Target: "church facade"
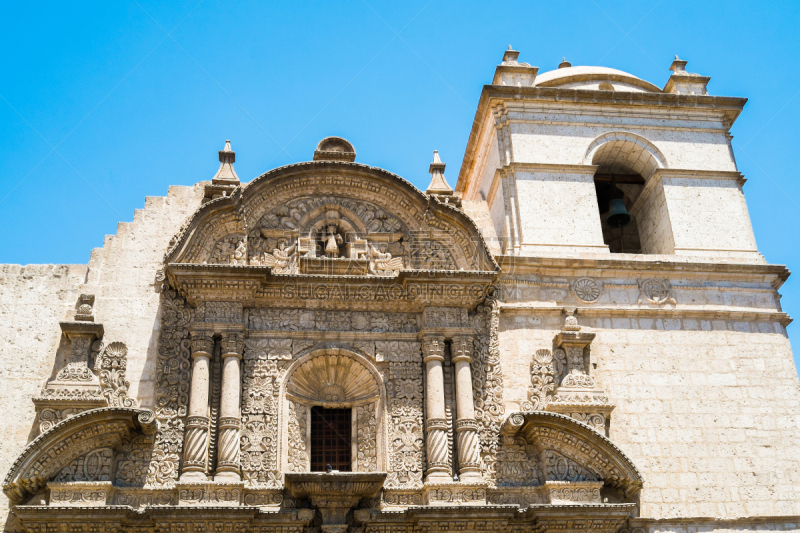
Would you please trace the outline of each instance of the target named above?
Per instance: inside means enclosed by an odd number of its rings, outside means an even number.
[[[431,183],[424,193],[394,173],[357,162],[355,148],[339,136],[321,140],[310,161],[273,169],[245,184],[239,181],[230,142],[219,153],[220,167],[213,179],[153,197],[82,265],[2,265],[0,391],[6,415],[0,418],[5,530],[33,533],[178,532],[336,533],[559,532],[640,533],[761,530],[800,531],[800,389],[778,291],[789,270],[766,262],[756,247],[729,132],[746,100],[707,95],[708,77],[688,72],[677,56],[664,89],[619,70],[563,64],[541,75],[509,48],[481,96],[455,189],[448,184],[437,152],[430,166]]]

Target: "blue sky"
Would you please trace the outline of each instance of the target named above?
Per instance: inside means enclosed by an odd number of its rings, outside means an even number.
[[[121,1],[109,2],[17,2],[4,5],[0,90],[0,224],[5,228],[0,263],[85,263],[106,234],[115,233],[117,221],[129,221],[148,195],[165,196],[169,184],[190,184],[211,178],[218,166],[217,152],[228,137],[237,153],[236,172],[245,182],[273,167],[310,159],[317,141],[328,135],[342,135],[354,143],[360,162],[386,168],[425,188],[433,149],[439,150],[452,186],[458,173],[482,85],[489,82],[507,44],[521,51],[520,60],[550,71],[565,57],[575,65],[600,65],[622,69],[663,87],[674,54],[689,61],[687,70],[710,76],[710,94],[748,97],[749,102],[733,129],[736,161],[748,180],[745,191],[759,247],[769,262],[799,267],[800,185],[795,175],[797,125],[800,121],[800,2],[665,1],[481,2],[440,0],[323,2]],[[782,290],[784,311],[800,317],[800,282],[791,277]]]

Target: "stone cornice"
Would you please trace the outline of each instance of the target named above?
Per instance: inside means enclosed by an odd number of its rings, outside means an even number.
[[[777,322],[786,327],[793,321],[787,313],[769,310],[757,310],[750,308],[738,308],[734,309],[718,306],[712,308],[695,306],[681,306],[677,308],[658,307],[654,306],[647,307],[638,306],[626,307],[584,306],[572,307],[579,317],[628,318],[681,319],[716,320],[728,320],[750,322]],[[562,315],[566,306],[546,304],[516,303],[500,303],[500,311],[504,313],[517,314]]]
[[[299,301],[312,300],[324,307],[348,306],[357,303],[374,310],[396,306],[399,301],[411,307],[402,311],[418,312],[426,305],[443,298],[451,305],[472,307],[484,299],[489,286],[497,279],[498,271],[458,271],[402,270],[397,277],[272,274],[271,267],[191,264],[172,263],[167,266],[166,273],[171,283],[193,306],[202,301],[226,301],[241,302],[246,306],[279,302],[294,308]]]
[[[565,258],[530,256],[515,256],[501,255],[495,257],[502,268],[501,280],[511,281],[510,275],[577,275],[583,272],[590,271],[595,275],[607,277],[614,276],[632,277],[646,274],[647,276],[694,275],[713,275],[719,279],[733,279],[741,281],[770,283],[776,290],[788,279],[790,273],[785,265],[699,262],[688,260],[664,260],[664,256],[658,256],[658,259],[651,259],[644,255],[641,260],[616,259],[609,254],[609,258]]]
[[[482,91],[461,168],[455,188],[456,192],[465,192],[469,186],[468,182],[472,177],[482,131],[486,127],[494,127],[493,121],[488,118],[493,105],[508,100],[553,102],[561,104],[568,103],[588,105],[684,108],[718,114],[722,116],[725,127],[729,129],[738,117],[747,101],[747,98],[698,95],[683,95],[659,92],[598,91],[594,90],[550,88],[537,86],[531,87],[520,87],[485,85]]]

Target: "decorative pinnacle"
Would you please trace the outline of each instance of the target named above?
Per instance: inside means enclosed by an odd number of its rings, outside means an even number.
[[[566,60],[565,57],[562,57],[562,61],[558,66],[559,69],[564,68],[570,67],[572,66],[571,63]]]
[[[235,153],[231,148],[230,140],[226,140],[224,149],[219,152],[219,156],[220,166],[216,174],[212,179],[212,184],[238,184],[240,181],[233,167],[233,163],[235,162]]]
[[[512,49],[511,45],[509,45],[507,50],[504,53],[502,62],[505,64],[509,63],[512,64],[518,64],[517,60],[519,56],[520,52]]]
[[[688,62],[684,60],[679,59],[678,55],[675,55],[675,58],[670,67],[669,70],[673,71],[675,74],[682,73],[686,73],[685,68]]]
[[[444,175],[444,172],[446,164],[441,161],[439,157],[438,151],[434,151],[433,161],[430,165],[429,172],[432,176],[432,179],[426,191],[428,195],[434,194],[439,195],[453,195],[453,190],[448,184]]]

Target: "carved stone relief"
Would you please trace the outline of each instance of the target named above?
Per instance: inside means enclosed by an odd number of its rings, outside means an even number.
[[[116,461],[114,485],[117,487],[142,487],[146,482],[152,458],[153,450],[153,436],[149,435],[138,435],[127,438],[121,450],[117,455]]]
[[[224,237],[216,242],[207,261],[208,264],[232,265],[241,264],[246,264],[246,247],[243,235],[233,234]]]
[[[156,391],[155,412],[159,425],[152,453],[152,461],[148,472],[147,483],[151,487],[162,488],[173,487],[178,478],[180,460],[184,439],[184,417],[186,417],[189,398],[191,361],[190,352],[189,326],[193,318],[192,310],[187,307],[185,301],[173,290],[168,286],[164,286],[162,292],[162,304],[161,327],[156,364]]]
[[[602,293],[602,287],[597,281],[591,278],[581,278],[572,283],[572,290],[580,300],[586,303],[594,303],[599,299]]]
[[[566,358],[563,350],[557,349],[553,352],[547,349],[540,349],[534,354],[530,369],[531,373],[531,386],[528,392],[528,401],[521,405],[523,411],[544,410],[552,400],[559,378],[566,367]]]
[[[534,446],[526,442],[522,437],[504,436],[498,449],[497,460],[496,485],[500,487],[537,486],[542,483],[542,475],[539,465],[539,454]]]
[[[135,399],[128,396],[128,390],[130,383],[125,379],[127,348],[122,342],[112,342],[103,349],[97,360],[97,367],[102,393],[106,399],[109,407],[138,407],[138,403]]]
[[[112,469],[114,457],[114,449],[106,447],[93,450],[72,461],[57,474],[52,481],[59,482],[98,481],[111,481]]]
[[[364,405],[356,406],[357,442],[357,466],[356,470],[360,472],[373,472],[377,471],[377,428],[376,407],[375,403],[371,403]]]
[[[676,305],[676,301],[671,292],[671,285],[668,280],[663,280],[648,278],[649,279],[639,280],[640,296],[638,302],[639,304],[643,303],[642,295],[650,304],[662,305],[668,302]]]
[[[277,488],[280,484],[280,477],[277,459],[279,424],[278,416],[279,394],[279,382],[283,376],[285,369],[279,367],[279,362],[286,360],[284,356],[272,351],[266,339],[245,339],[242,408],[242,422],[240,438],[240,456],[243,479],[250,486]]]
[[[425,456],[423,430],[422,357],[419,342],[376,342],[376,354],[380,352],[390,365],[387,387],[388,394],[389,434],[389,472],[384,487],[392,489],[418,489],[422,487],[422,478],[425,467]]]
[[[288,447],[289,469],[293,472],[304,472],[309,470],[309,457],[306,438],[307,432],[307,407],[302,404],[287,400],[289,417],[288,422]]]
[[[553,450],[545,450],[543,455],[545,476],[547,481],[568,481],[572,482],[585,481],[600,481],[599,476],[582,465],[571,459]]]
[[[478,424],[483,478],[493,483],[495,479],[500,427],[505,413],[503,402],[503,383],[500,365],[500,356],[498,332],[499,328],[499,306],[496,297],[490,296],[483,305],[477,307],[477,313],[473,316],[475,332],[474,339],[474,350],[471,364],[475,418]]]
[[[409,313],[326,311],[268,308],[270,309],[248,309],[247,326],[252,330],[307,331],[353,331],[376,332],[414,332],[418,330],[417,315]]]

